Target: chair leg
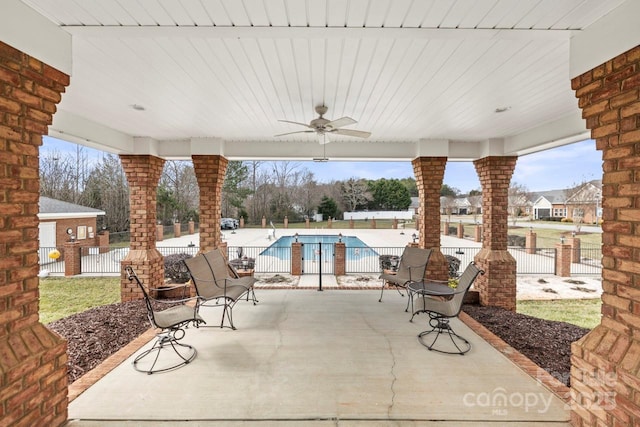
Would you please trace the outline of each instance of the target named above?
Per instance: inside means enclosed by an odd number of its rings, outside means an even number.
[[[185,332],[181,329],[173,329],[159,333],[155,342],[151,348],[143,352],[137,356],[132,363],[134,368],[138,371],[146,373],[149,375],[159,372],[164,372],[176,369],[189,363],[196,358],[197,352],[193,346],[177,342],[184,337]],[[156,365],[160,358],[160,354],[162,350],[170,346],[174,353],[178,356],[179,360],[168,365],[156,369]],[[151,354],[155,353],[155,358],[148,369],[140,366],[140,362]]]
[[[448,318],[429,313],[430,317],[429,324],[432,329],[424,331],[417,335],[420,343],[431,351],[435,351],[447,354],[458,354],[463,355],[471,349],[471,345],[468,340],[456,333],[451,327]],[[457,351],[450,351],[440,348],[435,347],[437,341],[441,334],[446,334],[450,338],[451,342]],[[425,343],[425,338],[430,335],[434,337],[430,344]]]

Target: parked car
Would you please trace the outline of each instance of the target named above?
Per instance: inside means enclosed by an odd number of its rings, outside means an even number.
[[[229,229],[233,230],[238,228],[238,221],[232,218],[222,218],[221,221],[221,229],[226,230],[224,229]]]

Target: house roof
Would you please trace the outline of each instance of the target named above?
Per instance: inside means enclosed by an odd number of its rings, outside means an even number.
[[[95,217],[106,214],[104,211],[97,209],[46,197],[39,197],[39,213],[38,215],[40,219],[66,218],[89,217]]]

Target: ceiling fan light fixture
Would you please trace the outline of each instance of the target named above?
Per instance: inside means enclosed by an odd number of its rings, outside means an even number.
[[[503,107],[499,107],[495,109],[495,113],[502,113],[507,111],[511,109],[511,107],[509,106],[505,106]]]

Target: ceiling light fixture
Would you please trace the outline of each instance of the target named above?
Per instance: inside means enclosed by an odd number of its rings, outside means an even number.
[[[131,108],[137,111],[145,111],[145,107],[141,105],[137,104],[133,104],[132,106],[131,104]]]
[[[502,113],[507,111],[511,109],[510,105],[505,107],[499,107],[495,109],[495,113]]]

